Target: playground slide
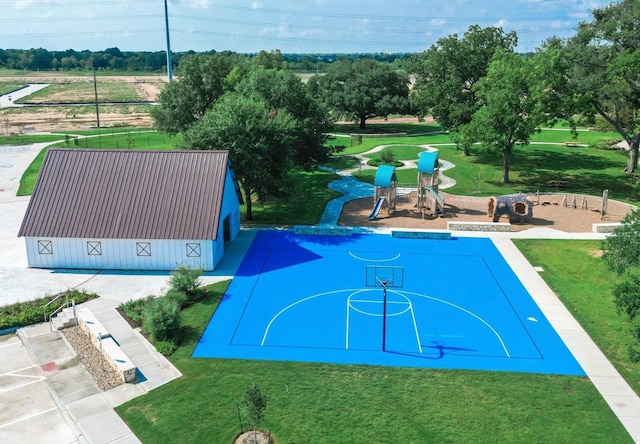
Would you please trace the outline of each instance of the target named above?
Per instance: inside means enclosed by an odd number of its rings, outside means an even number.
[[[379,197],[374,207],[372,212],[369,216],[369,220],[372,220],[376,218],[380,210],[385,199],[385,197]]]
[[[437,193],[433,187],[428,187],[429,191],[434,194],[437,199],[443,204],[444,204],[444,198]]]

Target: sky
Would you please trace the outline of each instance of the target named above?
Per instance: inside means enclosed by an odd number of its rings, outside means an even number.
[[[505,32],[517,31],[519,52],[533,51],[551,36],[565,38],[573,35],[579,22],[592,20],[591,10],[611,4],[610,0],[287,0],[167,0],[171,48],[172,52],[222,50],[249,53],[279,49],[282,53],[422,53],[441,38],[456,34],[461,37],[471,25],[502,27]],[[123,51],[160,51],[166,49],[164,0],[0,0],[0,48],[7,49],[90,50],[95,51],[116,47]]]

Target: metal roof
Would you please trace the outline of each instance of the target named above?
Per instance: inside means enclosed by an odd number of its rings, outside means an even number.
[[[397,181],[396,176],[395,167],[390,165],[380,165],[377,170],[374,179],[374,185],[380,187],[387,188],[391,188],[391,183]]]
[[[423,173],[432,174],[439,165],[438,160],[438,151],[424,151],[420,153],[418,164],[418,172]]]
[[[45,156],[39,177],[17,236],[36,237],[142,239],[216,239],[228,162],[228,151],[150,151],[75,149],[50,149]]]

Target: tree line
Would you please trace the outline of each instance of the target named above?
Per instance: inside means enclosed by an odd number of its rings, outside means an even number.
[[[78,50],[70,49],[62,51],[52,51],[42,48],[20,49],[0,49],[0,69],[43,71],[63,71],[95,69],[140,72],[166,72],[166,51],[121,51],[117,46],[100,51]],[[400,63],[404,60],[408,60],[412,55],[407,53],[390,54],[382,53],[357,53],[353,54],[281,54],[289,69],[299,72],[324,72],[327,66],[337,60],[356,59],[364,58],[386,63]],[[196,51],[172,52],[172,67],[177,67],[184,56],[196,55]],[[250,59],[259,57],[265,51],[255,54],[244,54],[224,51],[222,52],[240,58]],[[215,54],[215,50],[202,52],[200,54]]]
[[[352,120],[364,130],[368,119],[398,114],[434,117],[467,155],[473,151],[502,158],[504,184],[508,183],[511,158],[516,147],[526,147],[539,128],[563,121],[573,127],[600,118],[628,144],[626,171],[633,174],[637,169],[640,140],[640,38],[634,27],[640,20],[640,3],[635,0],[622,0],[593,11],[593,20],[579,24],[575,36],[566,39],[550,38],[532,54],[516,54],[517,34],[498,27],[471,26],[462,36],[454,34],[439,40],[426,51],[400,64],[384,63],[371,58],[338,59],[329,64],[324,73],[314,75],[305,84],[291,70],[280,51],[262,52],[249,59],[230,53],[185,55],[178,66],[178,80],[167,85],[159,96],[160,106],[153,110],[152,115],[158,128],[173,133],[184,133],[180,147],[190,149],[228,149],[245,192],[247,216],[251,217],[251,196],[255,194],[262,199],[286,194],[287,171],[293,164],[307,168],[325,161],[330,152],[323,146],[337,119]],[[415,82],[410,88],[409,73],[414,74]]]

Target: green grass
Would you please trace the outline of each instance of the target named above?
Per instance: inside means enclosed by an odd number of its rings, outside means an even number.
[[[627,355],[627,347],[633,343],[633,339],[628,333],[630,325],[626,319],[616,313],[612,293],[613,288],[618,279],[615,274],[608,270],[603,260],[599,257],[600,241],[532,240],[513,240],[532,265],[544,267],[543,278],[607,357],[636,392],[640,395],[640,363],[630,364]]]
[[[450,161],[457,166],[443,173],[456,180],[457,184],[446,192],[462,195],[476,194],[485,196],[510,194],[519,192],[556,191],[546,183],[550,180],[561,178],[569,182],[569,186],[563,191],[600,196],[604,189],[608,189],[610,197],[625,201],[630,201],[636,198],[629,175],[623,172],[626,161],[626,152],[619,150],[599,150],[587,147],[567,148],[562,145],[533,144],[525,146],[518,146],[512,155],[508,185],[502,183],[502,162],[500,158],[476,154],[476,150],[471,150],[472,156],[466,156],[453,145],[437,146],[440,159]],[[399,183],[415,183],[416,169],[405,170],[399,169],[397,173]],[[363,170],[357,177],[372,184],[376,170]],[[476,176],[481,178],[480,185],[475,181]]]
[[[252,208],[254,220],[250,221],[245,220],[246,206],[241,204],[242,222],[257,225],[267,224],[308,225],[317,224],[327,204],[331,199],[341,196],[341,194],[328,188],[328,183],[338,178],[335,174],[321,171],[306,172],[302,171],[293,171],[291,179],[290,197],[266,203],[254,203]]]
[[[209,298],[184,310],[182,318],[187,330],[186,340],[170,358],[184,376],[116,408],[142,442],[206,442],[231,443],[240,430],[235,402],[241,402],[247,386],[254,382],[269,399],[262,428],[271,431],[278,443],[306,442],[323,443],[350,442],[423,442],[453,443],[462,442],[588,442],[593,443],[632,442],[624,429],[587,378],[494,372],[433,370],[368,366],[191,358],[191,354],[203,330],[215,309],[226,284],[217,284]]]
[[[18,82],[11,80],[13,81],[0,81],[0,95],[3,95],[11,93],[26,86],[26,83],[22,82]]]

